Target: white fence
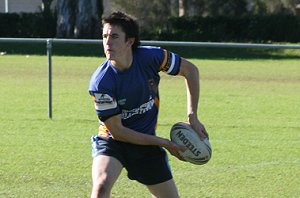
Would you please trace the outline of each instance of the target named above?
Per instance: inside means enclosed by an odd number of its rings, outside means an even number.
[[[47,38],[49,39],[41,38],[0,38],[0,42],[9,42],[32,43],[45,43],[47,49],[48,65],[48,116],[51,120],[52,116],[52,43],[59,43],[82,44],[98,44],[102,42],[102,40],[88,39],[61,39]],[[142,45],[175,46],[201,47],[221,47],[244,48],[256,48],[279,49],[300,49],[300,45],[284,44],[270,44],[236,43],[231,43],[209,42],[190,42],[168,41],[147,41],[141,40]]]

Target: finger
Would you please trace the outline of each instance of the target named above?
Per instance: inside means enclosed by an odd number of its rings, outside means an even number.
[[[202,137],[204,138],[208,138],[208,134],[206,129],[202,123],[202,127],[200,131],[204,134],[203,135]]]
[[[186,161],[178,152],[176,156],[179,160],[183,161]]]
[[[179,145],[179,150],[183,152],[187,150],[189,148],[185,147],[187,146]]]
[[[205,134],[206,138],[209,138],[208,132],[207,132],[205,128],[204,127],[203,133]]]

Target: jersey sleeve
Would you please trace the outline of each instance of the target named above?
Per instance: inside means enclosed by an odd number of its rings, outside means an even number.
[[[114,91],[114,83],[111,77],[109,77],[109,74],[104,74],[104,75],[98,71],[96,71],[92,77],[90,83],[89,88],[89,92],[94,102],[94,106],[99,119],[104,122],[107,119],[112,116],[120,113],[121,111],[118,105],[117,104],[117,100]]]
[[[170,75],[177,75],[179,73],[181,61],[181,57],[179,55],[172,52],[166,51],[168,50],[163,49],[163,53],[162,60],[160,66],[160,71],[162,71]]]
[[[138,55],[137,53],[137,58],[144,64],[148,65],[153,68],[155,72],[159,72],[161,71],[166,73],[170,75],[176,75],[179,73],[181,61],[181,57],[179,55],[161,48],[160,47],[146,46],[141,46],[143,47],[139,47]]]

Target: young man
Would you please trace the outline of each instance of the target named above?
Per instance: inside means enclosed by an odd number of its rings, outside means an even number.
[[[112,188],[124,167],[127,171],[129,179],[135,180],[147,186],[153,197],[179,197],[169,166],[166,152],[163,148],[167,149],[171,154],[182,160],[178,152],[187,148],[178,145],[167,139],[156,136],[155,131],[158,116],[159,102],[158,86],[160,78],[159,71],[163,71],[170,75],[180,75],[185,78],[187,91],[187,107],[188,121],[199,134],[203,138],[207,136],[205,129],[197,117],[197,113],[199,94],[199,76],[198,69],[193,64],[177,55],[157,47],[141,47],[139,37],[139,26],[134,18],[122,12],[115,12],[102,20],[103,26],[103,46],[107,60],[96,70],[91,79],[89,87],[89,91],[95,103],[95,108],[100,122],[99,133],[92,138],[92,150],[93,158],[92,173],[93,185],[91,197],[109,197]]]

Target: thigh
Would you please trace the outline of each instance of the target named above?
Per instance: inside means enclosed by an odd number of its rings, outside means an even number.
[[[171,179],[167,181],[159,184],[151,185],[147,185],[147,187],[150,191],[152,195],[152,197],[158,197],[156,198],[163,197],[167,197],[178,198],[179,196],[176,185],[175,184],[173,179]]]
[[[128,154],[126,158],[125,168],[127,169],[128,173],[128,178],[132,180],[136,180],[141,183],[145,185],[152,185],[161,183],[172,179],[172,175],[169,164],[167,154],[162,148],[154,146],[141,146],[135,145],[133,146],[127,147]]]
[[[114,183],[118,177],[123,167],[122,162],[121,164],[122,156],[123,155],[120,155],[121,148],[116,142],[111,139],[105,138],[98,136],[94,136],[91,138],[92,146],[92,155],[93,159],[92,172],[93,183],[99,183],[97,184],[105,183],[105,184],[109,183]]]
[[[104,155],[99,155],[93,159],[92,172],[92,174],[93,184],[101,182],[99,183],[105,182],[105,183],[108,187],[112,187],[115,182],[118,178],[121,172],[123,167],[119,160],[113,157]]]

